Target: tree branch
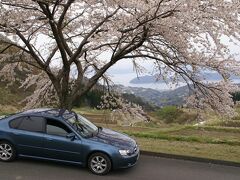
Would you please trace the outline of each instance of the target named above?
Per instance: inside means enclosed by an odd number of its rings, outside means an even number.
[[[40,67],[44,68],[44,64],[35,52],[34,50],[27,39],[20,33],[22,32],[20,32],[16,29],[15,28],[16,32],[16,33],[19,37],[24,43],[29,50],[29,52],[31,55],[36,61],[40,66]]]
[[[57,26],[59,32],[62,27],[62,24],[64,20],[66,14],[71,5],[74,1],[75,0],[68,0],[65,6],[64,5],[64,9],[58,21]]]
[[[14,45],[11,44],[9,45],[2,50],[1,49],[0,54],[2,54],[3,53],[11,47]]]
[[[93,28],[84,38],[76,51],[70,59],[70,61],[69,59],[70,63],[74,61],[74,59],[78,58],[79,54],[80,55],[85,44],[89,43],[87,42],[90,37],[95,33],[97,29],[103,25],[106,21],[117,13],[120,8],[117,8],[113,13],[107,16],[100,22],[94,27]]]

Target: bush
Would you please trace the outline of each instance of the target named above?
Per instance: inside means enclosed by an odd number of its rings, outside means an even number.
[[[178,116],[182,113],[181,110],[180,110],[175,106],[166,106],[164,107],[158,111],[157,112],[158,117],[164,120],[166,124],[167,123],[173,123]]]
[[[188,113],[179,108],[175,106],[166,106],[160,109],[161,110],[156,111],[156,114],[158,118],[163,120],[164,122],[168,124],[172,123],[183,124],[190,123],[196,120],[197,115],[193,113]]]
[[[73,103],[74,107],[83,107],[87,106],[93,108],[97,108],[100,104],[102,95],[104,95],[104,92],[101,90],[94,90],[96,89],[92,90],[87,93],[83,96],[77,98]]]

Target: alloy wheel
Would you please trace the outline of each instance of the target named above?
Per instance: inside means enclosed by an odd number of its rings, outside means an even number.
[[[6,161],[10,160],[13,156],[13,150],[11,146],[12,145],[10,145],[6,143],[2,143],[1,145],[0,143],[0,160]]]
[[[96,157],[92,158],[91,162],[91,166],[92,170],[98,174],[102,174],[105,170],[106,172],[107,166],[107,162],[105,158],[100,156],[94,156]]]
[[[111,160],[108,155],[105,154],[100,152],[98,152],[93,154],[89,157],[88,162],[88,166],[91,171],[95,174],[100,175],[104,175],[106,174],[111,170],[112,166]]]

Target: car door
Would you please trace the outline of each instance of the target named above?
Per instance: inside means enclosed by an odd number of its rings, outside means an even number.
[[[15,119],[11,120],[10,124],[11,130],[11,135],[17,146],[17,150],[19,155],[34,156],[40,157],[44,154],[42,154],[43,150],[44,133],[44,122],[45,122],[44,118],[35,116],[27,116],[23,117],[19,117]]]
[[[45,154],[47,158],[62,160],[66,161],[70,161],[78,163],[81,163],[83,159],[81,155],[82,146],[81,141],[76,135],[75,139],[67,138],[67,134],[73,133],[71,129],[65,124],[58,120],[54,119],[50,119],[46,118],[46,127],[45,138],[44,142]]]

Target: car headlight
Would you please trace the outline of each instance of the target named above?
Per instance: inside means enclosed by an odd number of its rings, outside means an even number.
[[[123,156],[128,156],[126,155],[130,154],[130,150],[119,150],[119,153]]]

